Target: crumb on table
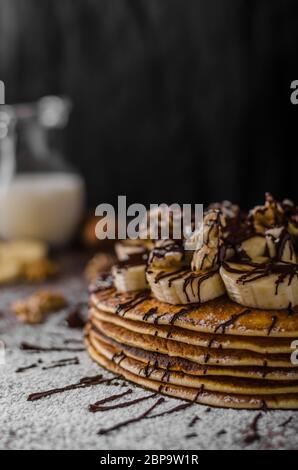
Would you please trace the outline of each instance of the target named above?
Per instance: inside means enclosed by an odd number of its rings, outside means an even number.
[[[40,291],[23,300],[19,300],[14,302],[11,306],[12,311],[24,322],[30,324],[36,324],[41,322],[45,314],[59,310],[63,308],[67,305],[67,301],[63,295],[57,292],[49,291]]]

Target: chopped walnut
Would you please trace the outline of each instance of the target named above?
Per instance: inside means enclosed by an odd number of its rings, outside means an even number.
[[[12,304],[11,308],[14,313],[23,321],[29,324],[36,324],[41,322],[45,314],[59,310],[63,308],[68,304],[64,296],[59,293],[55,292],[47,291],[41,291],[34,294],[26,299],[17,301]]]
[[[264,234],[266,230],[274,227],[283,225],[285,220],[285,212],[283,208],[280,203],[276,201],[270,193],[266,193],[266,198],[264,206],[257,206],[250,211],[250,217],[253,222],[256,232]]]
[[[90,282],[97,278],[100,273],[110,271],[110,270],[112,266],[116,262],[116,258],[112,255],[108,253],[99,253],[92,258],[87,265],[85,271],[85,278]]]

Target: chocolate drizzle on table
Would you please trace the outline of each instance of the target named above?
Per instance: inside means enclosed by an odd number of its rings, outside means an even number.
[[[260,439],[260,436],[258,430],[258,423],[262,416],[262,413],[258,413],[254,418],[250,425],[249,426],[248,434],[245,436],[244,441],[247,444],[251,444]]]
[[[162,397],[161,397],[150,407],[145,411],[136,417],[121,422],[109,428],[100,429],[98,432],[99,435],[104,435],[109,433],[115,430],[121,429],[121,428],[133,423],[136,423],[148,417],[149,414],[157,407],[166,400]]]
[[[31,364],[27,366],[21,367],[15,370],[17,371],[14,372],[18,373],[22,373],[28,370],[38,367],[38,364],[36,363],[32,363],[34,364]]]
[[[52,361],[52,363],[51,365],[42,367],[42,370],[48,370],[50,369],[63,367],[71,365],[79,365],[80,363],[78,357],[71,357],[73,358],[69,358],[61,359],[56,361]]]
[[[107,406],[97,405],[96,408],[93,408],[92,412],[101,412],[129,407],[147,400],[156,396],[156,393],[153,394],[144,396],[128,401],[122,402],[118,404]]]
[[[196,422],[200,420],[200,419],[196,414],[189,423],[188,426],[189,427],[193,427],[196,423]]]
[[[66,325],[70,328],[76,329],[81,329],[85,326],[86,322],[86,318],[85,318],[82,310],[85,305],[83,304],[78,304],[70,309],[67,316],[65,320]]]
[[[101,374],[93,376],[85,377],[79,380],[79,382],[65,386],[60,388],[56,388],[41,392],[34,393],[30,394],[27,398],[28,401],[34,401],[51,396],[52,395],[69,391],[77,389],[90,387],[105,383],[110,383],[114,380],[120,376],[115,376],[112,378],[104,378]]]
[[[83,348],[76,348],[56,347],[57,346],[49,347],[37,345],[34,345],[30,343],[24,342],[23,341],[20,345],[20,349],[26,351],[33,352],[31,353],[48,352],[81,352],[86,350]]]
[[[293,419],[293,418],[291,415],[290,417],[279,425],[281,427],[286,427]]]
[[[78,357],[73,357],[69,358],[62,359],[55,361],[51,361],[49,365],[42,367],[41,366],[41,370],[46,370],[55,368],[60,367],[65,367],[71,365],[79,365],[80,363]],[[18,373],[22,373],[28,370],[34,369],[40,366],[43,362],[40,358],[37,362],[30,365],[18,368],[15,372]]]
[[[89,408],[89,411],[94,413],[98,411],[102,411],[101,407],[107,403],[111,402],[128,395],[133,393],[132,389],[129,389],[124,392],[119,394],[117,394],[110,396],[107,397],[94,403],[89,405],[88,410]]]

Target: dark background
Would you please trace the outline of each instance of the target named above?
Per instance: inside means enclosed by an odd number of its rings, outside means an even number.
[[[290,103],[290,83],[298,77],[297,56],[298,34],[298,0],[28,0],[0,0],[0,79],[6,83],[6,102],[32,100],[49,93],[70,94],[75,105],[67,135],[68,155],[87,180],[89,205],[115,201],[118,194],[126,194],[131,201],[146,203],[163,202],[208,202],[221,199],[230,199],[248,206],[261,202],[265,191],[271,191],[279,197],[289,196],[298,199],[297,130],[298,107]]]

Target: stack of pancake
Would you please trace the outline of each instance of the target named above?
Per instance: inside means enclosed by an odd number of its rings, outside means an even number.
[[[99,287],[97,292],[90,293],[90,319],[86,329],[86,344],[91,357],[102,366],[144,387],[172,396],[208,405],[232,408],[263,409],[298,409],[298,366],[291,363],[291,345],[293,340],[298,337],[298,309],[290,311],[255,310],[245,308],[231,301],[225,296],[198,306],[178,306],[162,303],[155,299],[147,292],[122,294],[116,291],[113,287],[104,289]]]
[[[174,238],[151,240],[149,236],[144,241],[120,243],[117,250],[118,261],[110,273],[100,276],[90,288],[89,319],[86,329],[86,346],[92,358],[102,366],[137,384],[164,394],[212,406],[253,409],[298,409],[298,367],[295,349],[298,345],[298,290],[298,208],[288,200],[281,203],[276,202],[271,195],[267,195],[265,205],[256,207],[251,214],[243,215],[238,207],[225,202],[209,209],[193,239],[194,245],[191,251],[185,239],[178,240]]]

